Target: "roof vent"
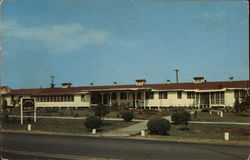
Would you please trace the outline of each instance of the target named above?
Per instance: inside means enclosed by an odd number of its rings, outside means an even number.
[[[229,78],[231,82],[233,81],[234,77],[232,76],[229,77]]]
[[[62,83],[61,86],[61,88],[69,88],[73,85],[70,83]]]
[[[170,84],[170,80],[169,79],[165,81],[167,82],[165,83]]]
[[[113,85],[116,86],[117,84],[117,82],[113,82]]]
[[[196,83],[202,83],[206,82],[204,79],[204,77],[195,77],[193,79],[195,84]]]
[[[95,84],[92,82],[91,81],[90,86],[93,86]]]
[[[136,86],[140,86],[145,84],[146,82],[146,80],[144,79],[140,79],[136,80]]]

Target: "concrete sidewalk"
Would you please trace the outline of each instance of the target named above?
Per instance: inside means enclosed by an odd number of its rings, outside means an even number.
[[[148,120],[144,120],[136,124],[123,128],[122,128],[115,130],[109,131],[105,133],[102,134],[102,136],[110,136],[115,137],[113,136],[120,137],[126,137],[135,135],[139,133],[143,130],[146,130],[147,128],[147,124]]]
[[[66,117],[54,116],[37,116],[37,118],[41,118],[52,119],[78,119],[82,120],[81,119],[83,120],[87,118],[88,117],[68,117],[64,116]],[[119,121],[124,121],[124,119],[120,118],[104,118],[104,120],[108,120]],[[146,120],[135,119],[132,121],[141,122]],[[20,118],[20,116],[11,115],[8,117],[16,117]],[[30,117],[33,118],[33,116],[24,116],[22,117],[26,118]]]

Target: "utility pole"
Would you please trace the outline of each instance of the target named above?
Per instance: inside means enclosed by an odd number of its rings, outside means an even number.
[[[51,81],[50,88],[54,88],[55,87],[54,80],[55,76],[51,75],[53,76],[49,76],[51,77]]]
[[[176,72],[176,83],[178,83],[178,74],[179,70],[177,69],[173,70]]]

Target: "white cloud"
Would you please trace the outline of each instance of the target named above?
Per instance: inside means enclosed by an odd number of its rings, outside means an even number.
[[[84,45],[102,45],[106,44],[111,45],[118,45],[129,46],[141,44],[137,42],[129,42],[122,40],[116,39],[108,32],[104,30],[96,29],[87,29],[83,26],[79,24],[75,23],[65,24],[59,25],[47,26],[31,27],[22,25],[14,21],[8,21],[0,24],[0,29],[3,35],[7,37],[17,38],[21,40],[29,40],[41,42],[44,46],[48,48],[48,51],[58,53],[63,52],[72,51],[81,47]]]

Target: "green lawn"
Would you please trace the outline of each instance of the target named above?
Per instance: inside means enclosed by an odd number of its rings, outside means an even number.
[[[229,132],[230,134],[230,140],[241,140],[250,141],[250,126],[240,125],[233,125],[215,124],[189,124],[188,126],[189,130],[188,131],[184,131],[180,129],[184,127],[181,125],[171,125],[171,129],[169,133],[171,135],[170,136],[187,138],[191,138],[208,139],[224,139],[224,132]]]
[[[38,119],[38,120],[35,124],[35,122],[30,123],[32,124],[32,130],[37,131],[49,131],[53,132],[72,133],[85,134],[89,133],[89,131],[84,125],[84,120],[56,119]],[[138,122],[134,122],[114,121],[108,121],[104,120],[102,127],[98,130],[105,132],[111,130],[125,127],[136,123]],[[3,129],[20,130],[27,130],[27,123],[22,125],[17,123],[3,123]]]
[[[209,112],[198,112],[197,117],[198,118],[194,118],[192,114],[191,118],[192,116],[192,121],[207,121],[218,122],[222,121],[229,122],[243,122],[250,123],[250,113],[237,113],[225,112],[223,115],[223,117],[221,117],[218,115],[210,115]]]
[[[218,142],[222,142],[222,143],[226,142],[224,139],[224,132],[229,132],[230,142],[229,140],[230,143],[245,144],[250,145],[250,126],[240,125],[234,125],[214,124],[189,124],[188,126],[189,130],[187,131],[182,130],[184,126],[182,125],[171,125],[171,129],[166,136],[153,135],[149,135],[146,137],[151,138],[155,138],[165,140],[170,140],[198,142],[213,142],[217,143]]]

